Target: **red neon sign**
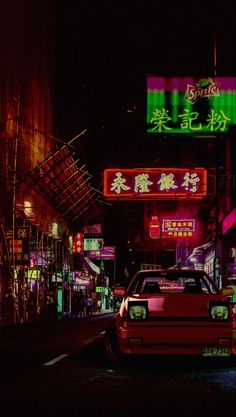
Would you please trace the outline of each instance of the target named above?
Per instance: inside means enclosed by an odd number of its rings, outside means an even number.
[[[151,238],[155,239],[160,238],[160,232],[161,230],[160,223],[157,216],[152,216],[152,219],[150,223],[149,224],[149,234],[150,238]]]
[[[74,236],[73,243],[73,253],[83,253],[83,235],[82,233],[78,233]]]
[[[167,238],[175,238],[179,237],[184,238],[191,238],[194,236],[195,230],[195,220],[193,219],[162,219],[162,237]]]
[[[151,168],[127,169],[117,168],[115,169],[106,169],[104,172],[104,197],[110,199],[132,199],[137,200],[141,199],[146,200],[155,198],[168,200],[173,199],[182,199],[186,200],[193,199],[201,199],[206,195],[207,189],[207,171],[203,168],[195,168],[191,169],[179,168]]]

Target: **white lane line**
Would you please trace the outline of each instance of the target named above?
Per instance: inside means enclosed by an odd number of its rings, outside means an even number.
[[[68,354],[62,354],[60,355],[46,363],[43,364],[43,366],[50,366],[59,361],[68,356]],[[92,339],[88,339],[82,344],[81,348],[82,348],[90,344],[97,338],[98,338],[105,333],[105,331],[101,331],[99,335],[96,336]]]
[[[93,338],[85,340],[82,345],[81,348],[82,348],[92,343],[97,339],[101,337],[101,335],[105,333],[105,331],[100,332],[96,337],[95,335]]]
[[[97,379],[102,378],[98,375],[95,376],[90,378],[86,381],[82,382],[80,382],[80,385],[85,385]]]
[[[88,345],[92,343],[94,339],[88,339],[86,340],[82,343],[81,348],[83,348]]]
[[[44,366],[50,366],[59,361],[68,356],[68,354],[62,354],[60,355],[48,362],[44,363]]]

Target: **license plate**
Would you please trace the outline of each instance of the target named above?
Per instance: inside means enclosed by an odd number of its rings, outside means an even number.
[[[226,356],[230,356],[230,350],[229,348],[225,348],[219,347],[215,346],[217,347],[204,347],[203,350],[203,356],[213,357]]]

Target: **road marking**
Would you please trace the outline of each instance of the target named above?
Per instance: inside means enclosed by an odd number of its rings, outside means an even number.
[[[99,377],[101,376],[97,375],[95,376],[94,376],[90,378],[86,381],[80,383],[80,385],[85,385],[95,380],[101,378]]]
[[[100,332],[98,335],[97,335],[90,339],[85,340],[82,345],[81,347],[83,348],[84,347],[92,343],[97,339],[101,337],[101,335],[105,333],[105,331]]]
[[[50,361],[46,363],[44,363],[44,366],[50,366],[59,361],[68,356],[68,354],[62,354],[58,356]]]
[[[67,354],[62,354],[53,359],[48,362],[44,363],[43,367],[44,366],[50,366],[59,361],[63,359],[69,355]],[[92,343],[94,340],[100,337],[102,337],[100,336],[106,332],[104,331],[103,331],[98,335],[94,337],[95,338],[85,340],[85,342],[81,345],[81,349]]]
[[[88,345],[92,343],[94,339],[88,339],[86,340],[82,343],[81,348],[83,348]]]

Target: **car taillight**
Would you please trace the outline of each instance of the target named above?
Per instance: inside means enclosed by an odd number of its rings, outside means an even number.
[[[148,314],[148,304],[145,300],[145,302],[141,302],[131,301],[128,304],[128,316],[130,320],[147,320]]]
[[[229,320],[230,316],[229,310],[229,306],[228,302],[220,301],[219,302],[215,301],[210,301],[209,304],[209,312],[210,316],[213,320],[224,321]]]

